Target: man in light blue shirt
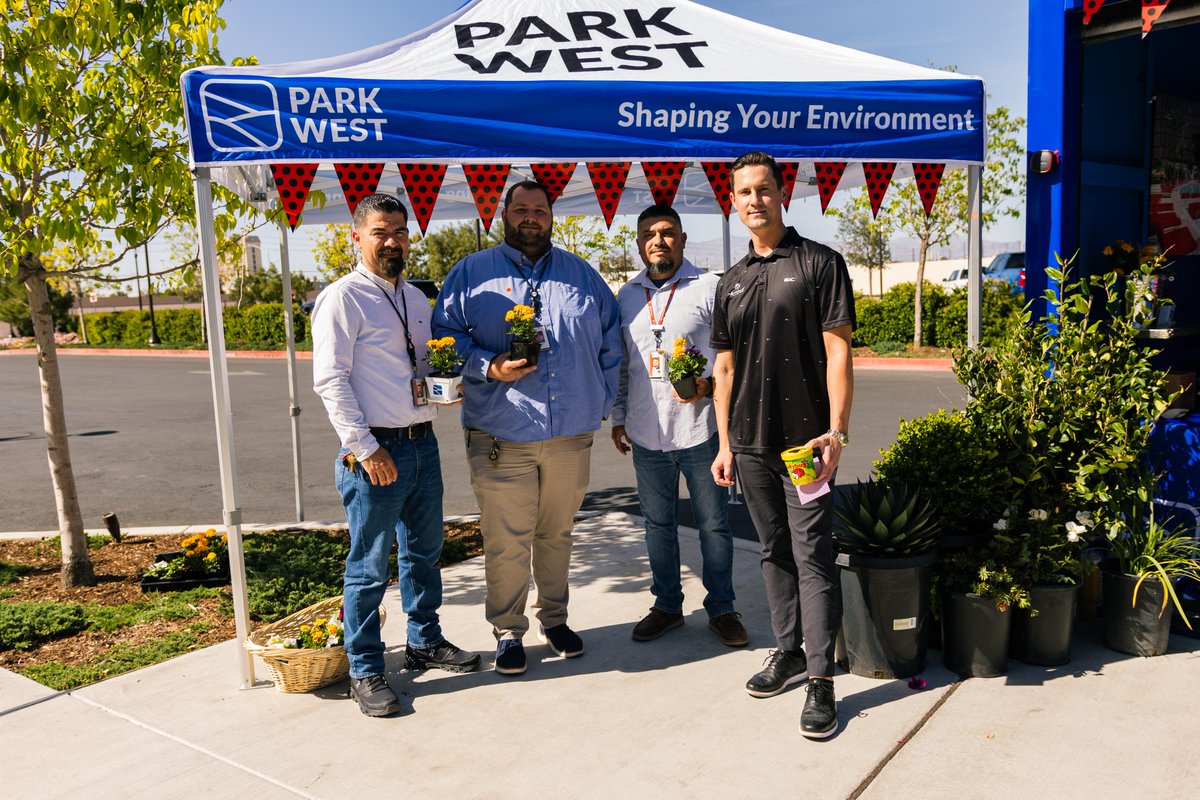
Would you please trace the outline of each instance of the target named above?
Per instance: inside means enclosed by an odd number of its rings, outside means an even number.
[[[709,469],[719,447],[711,399],[711,379],[697,378],[695,395],[681,399],[668,378],[669,358],[677,338],[702,352],[711,364],[716,355],[709,345],[714,297],[719,278],[695,267],[683,257],[686,238],[679,215],[668,205],[655,205],[643,211],[638,220],[636,245],[646,268],[619,290],[618,299],[625,353],[619,391],[612,417],[612,440],[621,453],[632,451],[652,578],[653,607],[631,632],[635,641],[651,641],[684,624],[677,514],[680,475],[687,483],[699,535],[703,563],[702,582],[707,592],[704,602],[711,630],[728,646],[745,646],[749,638],[734,608],[732,577],[732,536],[727,515],[725,491],[714,482]]]
[[[582,656],[583,640],[567,626],[568,575],[574,518],[588,485],[593,434],[610,411],[617,392],[622,351],[616,299],[597,271],[581,258],[550,245],[553,223],[550,196],[543,185],[529,180],[510,187],[504,203],[505,243],[465,258],[448,274],[434,309],[434,335],[452,336],[465,359],[462,416],[472,483],[480,507],[487,586],[485,613],[498,641],[495,669],[499,674],[520,674],[527,668],[522,640],[530,624],[525,614],[530,574],[536,587],[539,636],[558,656]],[[506,314],[519,305],[531,307],[541,346],[536,366],[510,356],[510,337]]]

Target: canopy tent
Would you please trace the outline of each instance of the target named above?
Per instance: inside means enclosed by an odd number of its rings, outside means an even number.
[[[748,150],[767,150],[784,164],[795,195],[819,195],[824,209],[837,187],[866,184],[877,209],[892,178],[914,174],[929,208],[944,168],[968,167],[972,194],[970,336],[979,338],[980,168],[985,158],[985,92],[981,79],[909,65],[764,26],[684,0],[548,0],[520,3],[474,0],[434,25],[393,42],[340,57],[286,65],[192,69],[182,79],[196,193],[225,520],[229,536],[238,636],[248,632],[228,386],[214,241],[211,181],[216,180],[263,209],[281,208],[290,223],[346,221],[358,198],[376,189],[405,190],[418,223],[476,213],[489,225],[512,173],[538,175],[563,193],[559,213],[635,213],[655,198],[676,201],[683,211],[728,212],[728,165]],[[243,685],[254,682],[249,654],[241,659]],[[323,205],[309,196],[312,188],[322,189]]]

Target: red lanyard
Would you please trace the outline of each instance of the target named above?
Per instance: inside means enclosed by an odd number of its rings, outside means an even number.
[[[662,311],[662,315],[656,320],[655,313],[651,291],[647,288],[645,288],[647,303],[650,315],[650,321],[652,326],[663,326],[667,312],[680,281],[676,281],[672,286],[666,303]]]

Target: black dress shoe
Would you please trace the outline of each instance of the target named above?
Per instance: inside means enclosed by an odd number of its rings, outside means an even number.
[[[446,640],[431,648],[416,648],[406,645],[405,652],[405,667],[410,670],[422,670],[432,667],[458,673],[470,672],[477,669],[481,661],[480,654],[462,650]]]
[[[375,674],[360,679],[351,677],[350,686],[350,694],[357,702],[361,710],[365,715],[373,717],[384,717],[399,713],[400,709],[399,699],[388,685],[383,675]]]
[[[778,695],[791,685],[807,679],[807,668],[806,657],[802,651],[795,654],[780,649],[773,650],[764,663],[764,668],[749,679],[746,685],[746,690],[751,696],[763,698]]]
[[[833,681],[826,678],[811,678],[806,688],[808,695],[801,716],[800,732],[807,738],[824,739],[834,734],[838,726]]]
[[[658,638],[669,631],[684,625],[684,618],[682,613],[670,613],[656,607],[652,607],[649,612],[634,628],[632,632],[632,638],[636,641],[650,641]]]

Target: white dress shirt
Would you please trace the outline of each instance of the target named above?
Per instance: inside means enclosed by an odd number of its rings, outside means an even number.
[[[368,270],[360,261],[355,270],[328,286],[317,298],[312,315],[314,390],[321,398],[343,447],[362,460],[374,453],[379,446],[369,427],[401,428],[434,419],[437,408],[431,405],[418,407],[413,404],[411,382],[414,374],[408,353],[401,317],[407,305],[407,322],[418,362],[418,378],[429,371],[423,360],[431,334],[431,309],[427,297],[418,289],[399,279],[396,287]]]
[[[690,346],[699,349],[709,360],[704,377],[711,376],[715,353],[709,345],[713,306],[718,277],[702,271],[685,259],[675,274],[660,287],[656,286],[644,270],[622,287],[617,295],[625,353],[618,396],[612,414],[612,425],[625,425],[627,438],[643,448],[666,452],[689,448],[707,442],[716,432],[711,396],[687,405],[676,400],[669,380],[650,378],[649,358],[656,348],[647,295],[649,290],[654,317],[665,326],[661,336],[662,350],[669,356],[678,337],[685,337]]]

